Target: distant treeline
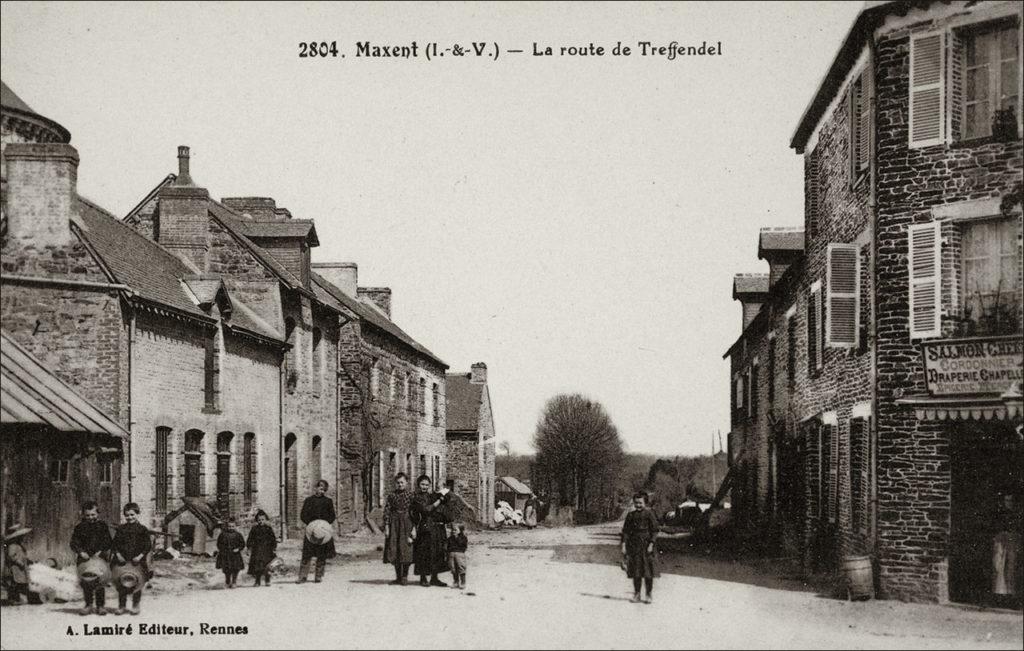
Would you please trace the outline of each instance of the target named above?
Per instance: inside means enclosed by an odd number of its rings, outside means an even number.
[[[728,468],[726,453],[715,454],[714,472],[711,455],[666,457],[642,454],[625,454],[620,468],[611,481],[614,485],[604,487],[604,494],[615,495],[615,502],[625,508],[631,495],[640,490],[646,491],[651,495],[653,508],[660,514],[672,509],[688,498],[700,502],[711,502]],[[543,478],[537,477],[534,465],[534,455],[522,454],[499,454],[496,458],[496,475],[501,476],[511,476],[527,482],[537,491],[543,484]],[[603,515],[607,517],[614,514],[608,513]]]

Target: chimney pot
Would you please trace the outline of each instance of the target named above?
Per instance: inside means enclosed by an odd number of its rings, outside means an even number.
[[[177,185],[193,185],[190,175],[190,148],[187,146],[178,146],[178,174]]]
[[[487,380],[487,365],[482,362],[478,362],[471,365],[470,382],[476,384],[486,384]]]

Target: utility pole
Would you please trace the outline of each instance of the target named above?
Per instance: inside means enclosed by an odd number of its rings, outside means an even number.
[[[712,434],[711,463],[712,461],[712,490],[717,491],[716,464],[716,455],[714,446],[715,442],[715,436],[716,435]]]

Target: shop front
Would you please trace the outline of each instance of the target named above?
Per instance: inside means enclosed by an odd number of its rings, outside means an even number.
[[[940,429],[948,443],[949,465],[948,597],[949,601],[999,607],[1022,608],[1022,550],[1024,511],[1024,406],[1021,389],[1024,338],[1014,336],[977,339],[936,341],[923,344],[928,394],[904,398],[900,402],[913,408],[918,421]]]

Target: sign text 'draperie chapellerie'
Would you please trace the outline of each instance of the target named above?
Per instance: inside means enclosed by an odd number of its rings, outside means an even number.
[[[950,340],[924,343],[925,373],[928,391],[933,395],[1001,393],[1007,390],[1013,382],[1020,382],[1024,376],[1024,339],[1017,337],[965,340]]]

